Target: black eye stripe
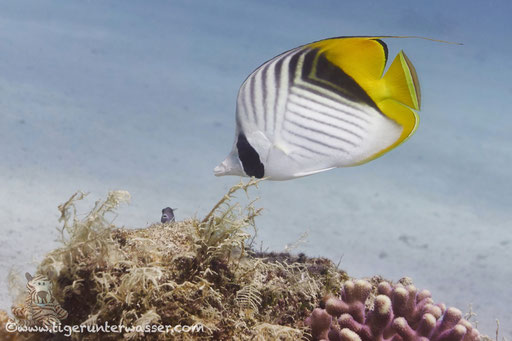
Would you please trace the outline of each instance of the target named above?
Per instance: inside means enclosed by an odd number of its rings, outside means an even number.
[[[236,144],[238,152],[239,158],[242,164],[244,170],[247,175],[256,177],[257,178],[264,178],[264,166],[261,162],[259,156],[257,152],[249,143],[247,139],[243,133],[240,133]]]

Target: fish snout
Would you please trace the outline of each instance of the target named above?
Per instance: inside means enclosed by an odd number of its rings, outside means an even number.
[[[224,160],[218,166],[214,168],[214,176],[234,175],[243,176],[247,176],[243,170],[237,154],[233,152]]]
[[[225,159],[223,162],[214,168],[214,175],[217,176],[222,176],[227,175],[227,164]]]

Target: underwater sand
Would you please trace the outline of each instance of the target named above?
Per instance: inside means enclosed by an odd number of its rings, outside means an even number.
[[[332,171],[295,181],[260,184],[260,206],[266,209],[257,221],[259,238],[265,249],[281,251],[308,231],[307,241],[294,251],[331,258],[354,278],[379,274],[394,280],[409,275],[418,287],[431,289],[434,299],[465,310],[469,302],[478,314],[480,332],[494,335],[496,317],[501,320],[501,335],[512,338],[512,274],[511,183],[512,117],[510,113],[512,46],[504,43],[512,31],[508,16],[512,6],[505,1],[459,6],[437,1],[425,7],[410,8],[407,1],[395,1],[392,8],[371,1],[345,7],[333,1],[297,6],[293,1],[245,3],[226,1],[221,9],[205,2],[142,3],[129,1],[28,3],[0,2],[0,219],[0,277],[4,279],[13,265],[19,272],[33,271],[37,260],[56,246],[57,206],[78,189],[90,192],[93,198],[101,198],[111,189],[127,189],[132,195],[132,204],[121,209],[115,224],[138,228],[159,220],[161,207],[178,207],[177,217],[202,216],[238,178],[214,178],[212,170],[230,150],[233,141],[235,100],[239,85],[256,66],[284,50],[322,38],[339,35],[408,34],[464,42],[462,47],[417,40],[387,40],[391,56],[403,48],[415,65],[421,81],[423,102],[419,130],[408,142],[382,158],[364,166]],[[9,309],[11,302],[5,279],[0,285],[0,309]]]

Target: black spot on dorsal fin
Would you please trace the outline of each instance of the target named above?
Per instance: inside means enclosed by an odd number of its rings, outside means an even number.
[[[241,161],[243,168],[245,172],[248,176],[253,176],[257,178],[264,178],[264,165],[261,163],[258,152],[252,147],[243,133],[240,133],[236,144],[240,161]]]

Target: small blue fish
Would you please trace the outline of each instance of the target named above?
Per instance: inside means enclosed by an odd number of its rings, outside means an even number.
[[[177,210],[169,207],[165,207],[167,208],[162,209],[161,223],[175,222],[174,210]]]

